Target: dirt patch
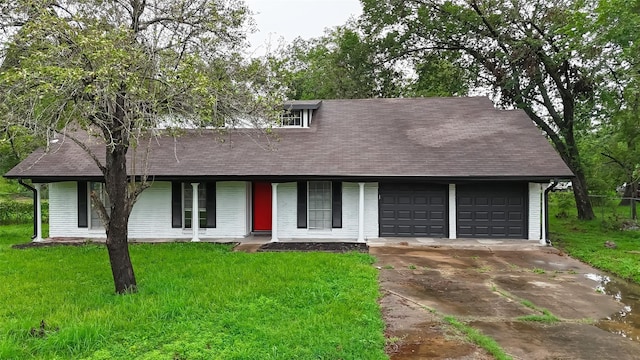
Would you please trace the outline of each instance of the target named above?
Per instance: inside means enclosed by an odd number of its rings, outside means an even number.
[[[84,246],[88,244],[104,245],[104,243],[80,242],[28,242],[30,243],[16,244],[11,246],[12,248],[17,249],[40,248],[48,247],[65,246]]]
[[[309,252],[334,252],[338,253],[355,252],[368,253],[369,249],[368,245],[364,243],[346,243],[312,242],[273,242],[262,245],[257,251],[260,252],[294,251]]]

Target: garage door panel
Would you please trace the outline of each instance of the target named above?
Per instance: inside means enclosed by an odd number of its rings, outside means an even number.
[[[413,204],[418,205],[424,205],[428,204],[428,198],[425,196],[415,196],[413,202]]]
[[[413,219],[418,220],[426,220],[428,219],[426,211],[414,211],[414,214]]]
[[[524,214],[520,212],[509,212],[509,220],[512,221],[521,221],[523,220],[523,216]]]
[[[380,194],[380,236],[446,236],[444,230],[448,229],[447,222],[447,209],[448,189],[446,185],[428,184],[387,184],[381,183],[379,188]]]
[[[481,237],[525,238],[526,230],[526,188],[523,184],[505,183],[497,184],[481,184],[457,185],[457,229],[459,237]]]

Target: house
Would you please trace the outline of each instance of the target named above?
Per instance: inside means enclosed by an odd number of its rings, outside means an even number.
[[[521,110],[498,110],[487,97],[435,98],[296,101],[287,103],[288,111],[274,137],[248,130],[232,130],[222,135],[214,131],[187,131],[179,137],[162,136],[152,141],[148,162],[137,160],[131,174],[147,173],[153,185],[142,193],[130,215],[129,238],[162,238],[199,240],[209,238],[242,238],[254,233],[271,234],[272,240],[331,239],[349,241],[364,241],[381,237],[401,237],[545,239],[545,191],[553,179],[569,179],[573,175],[532,121]],[[61,138],[46,152],[36,151],[4,176],[8,178],[32,179],[37,191],[43,183],[49,187],[49,229],[51,237],[101,238],[105,234],[97,214],[92,208],[90,192],[103,193],[100,172],[83,150],[70,140]],[[105,147],[95,140],[87,140],[87,144],[103,155]],[[196,212],[199,221],[191,220]]]

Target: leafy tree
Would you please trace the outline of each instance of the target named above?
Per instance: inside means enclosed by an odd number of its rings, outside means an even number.
[[[608,164],[613,165],[610,169],[619,174],[618,180],[627,184],[625,191],[625,197],[637,196],[640,179],[640,123],[640,45],[637,40],[640,32],[640,1],[601,0],[596,10],[598,18],[593,32],[599,35],[595,38],[606,51],[610,74],[607,81],[609,85],[607,93],[603,94],[603,111],[606,115],[599,131],[598,143],[600,147],[600,155],[604,156]],[[636,218],[635,202],[633,202],[633,217]]]
[[[358,28],[357,23],[351,22],[346,25],[328,30],[324,36],[308,40],[297,38],[283,51],[272,58],[272,65],[279,77],[285,84],[288,89],[287,96],[292,99],[325,99],[387,97],[397,96],[399,92],[401,76],[396,70],[379,65],[375,49],[361,33]]]
[[[476,74],[472,68],[466,67],[459,65],[460,57],[458,53],[439,53],[437,52],[415,60],[419,63],[412,65],[417,75],[415,79],[408,84],[403,94],[412,97],[458,96],[463,96],[469,93],[470,87]]]
[[[482,0],[459,1],[451,0],[419,0],[411,1],[379,0],[362,0],[368,31],[383,44],[388,44],[388,59],[425,59],[435,53],[450,52],[458,54],[460,66],[478,69],[478,80],[474,86],[491,88],[502,106],[522,108],[546,135],[575,176],[573,187],[579,219],[592,219],[594,215],[589,198],[584,169],[576,138],[577,131],[590,127],[596,83],[599,73],[592,60],[599,54],[598,50],[583,42],[594,6],[593,1],[547,0],[512,0],[508,1]]]
[[[19,126],[46,137],[53,132],[63,132],[90,155],[104,176],[105,188],[109,198],[109,209],[105,208],[97,196],[92,195],[105,226],[107,246],[116,293],[136,292],[137,286],[129,254],[127,238],[129,216],[139,195],[148,185],[144,173],[137,182],[131,174],[136,172],[135,165],[127,163],[126,153],[145,152],[143,138],[153,136],[147,130],[165,125],[169,119],[173,126],[226,126],[241,112],[244,119],[269,115],[270,94],[263,78],[255,80],[250,76],[260,72],[260,63],[244,64],[240,53],[244,44],[248,11],[242,2],[217,0],[138,0],[116,1],[90,0],[14,0],[0,2],[0,27],[9,36],[2,40],[3,55],[9,60],[0,74],[0,110],[6,123]],[[104,142],[104,157],[91,151],[86,136],[75,136],[79,131]]]

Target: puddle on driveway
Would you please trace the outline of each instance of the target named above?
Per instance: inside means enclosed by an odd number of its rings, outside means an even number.
[[[633,340],[640,343],[640,285],[609,276],[590,273],[585,275],[585,277],[596,282],[595,290],[613,297],[617,301],[620,303],[620,310],[607,318],[599,321],[595,324],[597,327]]]

